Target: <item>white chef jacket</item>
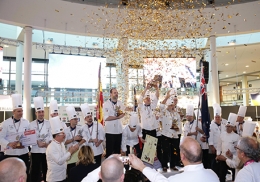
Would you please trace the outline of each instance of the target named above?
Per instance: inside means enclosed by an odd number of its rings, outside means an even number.
[[[127,150],[126,145],[133,147],[135,145],[139,143],[139,141],[138,137],[142,138],[142,130],[139,124],[137,124],[136,127],[135,131],[131,132],[129,126],[130,125],[126,125],[124,129],[123,128],[122,139],[121,149],[125,152]]]
[[[240,136],[232,131],[233,132],[229,133],[225,132],[221,133],[221,135],[218,141],[218,144],[216,149],[217,151],[217,155],[221,155],[220,154],[226,157],[226,153],[229,149],[230,151],[234,156],[236,153],[235,145],[236,146],[238,142],[238,141],[240,138]]]
[[[260,163],[258,162],[254,162],[252,163],[247,165],[242,168],[238,173],[235,179],[235,182],[259,182],[260,180],[260,172],[259,174],[260,168]]]
[[[215,122],[215,120],[212,120],[210,125],[210,129],[208,141],[209,145],[213,145],[215,148],[215,149],[217,148],[217,144],[220,136],[222,132],[226,132],[226,128],[225,127],[227,122],[228,121],[224,119],[223,118],[219,127]]]
[[[48,143],[53,139],[52,136],[51,130],[50,121],[44,119],[43,123],[39,124],[37,120],[32,121],[29,125],[30,130],[35,130],[36,132],[37,140],[39,140],[43,142]],[[36,144],[37,145],[33,145],[31,149],[31,153],[46,153],[46,148],[41,148]]]
[[[67,164],[66,162],[69,158],[71,156],[70,152],[66,151],[63,141],[62,143],[57,142],[54,138],[53,140],[48,146],[46,151],[47,165],[48,167],[46,180],[49,182],[53,182],[60,181],[64,180],[66,177]]]
[[[18,133],[20,134],[29,129],[29,121],[25,119],[21,118],[19,122],[14,123],[13,118],[11,117],[6,120],[2,122],[2,130],[0,133],[0,144],[3,149],[8,149],[6,150],[5,151],[5,155],[17,155],[19,156],[25,154],[29,152],[28,147],[26,147],[22,149],[17,149],[7,148],[8,143],[13,142],[16,140],[12,140],[12,141],[7,138],[7,136],[12,135]],[[16,130],[17,128],[18,132]]]
[[[87,124],[86,124],[82,127],[83,131],[82,135],[84,140],[86,140],[85,145],[91,147],[94,153],[94,156],[101,155],[104,151],[102,143],[97,147],[93,144],[95,143],[89,143],[90,138],[91,139],[95,139],[98,138],[98,140],[103,140],[103,142],[105,138],[105,134],[104,129],[102,125],[96,121],[94,121],[92,126],[89,128]],[[97,138],[97,134],[98,132],[98,136]]]
[[[76,128],[72,131],[71,132],[71,128],[70,126],[66,128],[65,128],[64,132],[66,135],[65,141],[70,140],[74,137],[78,135],[82,136],[82,131],[83,133],[82,126],[78,125],[76,125]],[[73,141],[73,142],[66,145],[66,148],[69,149],[70,147],[75,145],[79,143],[78,141]]]
[[[181,125],[181,121],[179,113],[177,112],[170,113],[166,108],[166,105],[162,104],[160,106],[160,114],[162,118],[162,129],[161,134],[167,137],[172,138],[178,138],[179,131],[176,131],[172,129],[170,129],[172,126],[172,121],[173,119],[177,120],[177,124],[180,130],[182,128]]]
[[[121,108],[119,109],[123,111],[125,110],[125,106],[123,105],[121,101],[118,100],[116,104],[117,105],[115,105],[109,100],[107,100],[103,105],[104,120],[105,120],[110,116],[116,116],[115,106],[116,108],[116,106]],[[105,121],[105,132],[111,134],[121,134],[122,132],[122,126],[121,119],[115,119],[117,120]]]
[[[189,134],[187,133],[196,132],[196,130],[197,122],[198,122],[198,126],[201,130],[202,126],[201,128],[201,123],[197,121],[198,120],[193,120],[193,123],[192,123],[188,121],[185,122],[184,127],[184,137],[185,137]],[[197,137],[198,142],[200,139],[200,133],[198,132]],[[195,139],[196,137],[195,135],[191,135],[193,136],[189,136]]]
[[[156,119],[156,115],[154,113],[154,109],[155,111],[158,102],[158,98],[156,96],[155,99],[151,102],[150,106],[145,106],[143,103],[143,97],[141,96],[140,95],[138,103],[138,108],[140,113],[141,119],[141,125],[142,129],[148,130],[150,131],[158,128],[158,123]]]
[[[179,181],[190,182],[219,182],[219,179],[217,175],[210,169],[205,169],[203,166],[203,164],[198,164],[194,165],[188,165],[184,167],[184,172],[179,174],[177,174],[168,178],[169,182],[175,182]]]
[[[236,124],[237,134],[242,137],[242,135],[243,131],[241,130],[240,129],[240,125],[238,121]],[[242,127],[243,128],[244,128],[244,124],[245,122],[243,120]]]

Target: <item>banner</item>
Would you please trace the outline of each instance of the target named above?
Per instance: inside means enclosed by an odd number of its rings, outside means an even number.
[[[98,122],[102,124],[103,125],[104,125],[103,116],[103,93],[102,89],[101,76],[101,63],[100,63],[98,75],[98,84],[97,99],[97,109],[96,114]]]
[[[251,98],[251,105],[254,106],[260,106],[260,97],[259,93],[252,93],[250,94]]]

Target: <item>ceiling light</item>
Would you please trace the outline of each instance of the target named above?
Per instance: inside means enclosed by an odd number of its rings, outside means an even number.
[[[234,39],[233,41],[232,39],[229,43],[228,41],[228,45],[235,45],[236,44],[236,40]]]
[[[228,82],[227,85],[229,84]]]
[[[246,73],[246,71],[242,72],[245,73]]]
[[[225,66],[228,66],[230,64],[226,63]]]
[[[247,67],[249,67],[249,65],[244,66]]]
[[[9,47],[9,45],[4,45],[4,47]]]
[[[259,77],[256,78],[259,79]]]
[[[228,77],[228,75],[225,76]]]

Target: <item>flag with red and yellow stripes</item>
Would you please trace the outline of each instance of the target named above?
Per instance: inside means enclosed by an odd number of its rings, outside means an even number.
[[[101,76],[101,64],[100,62],[98,77],[98,83],[97,98],[97,110],[96,115],[97,113],[97,118],[98,122],[99,122],[103,125],[104,125],[103,116],[103,93],[102,89]]]

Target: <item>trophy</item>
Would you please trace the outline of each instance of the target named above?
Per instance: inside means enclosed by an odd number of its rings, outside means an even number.
[[[120,110],[120,106],[115,106],[115,114],[117,117],[123,114],[123,112],[124,111]]]
[[[178,123],[177,119],[174,118],[172,121],[172,125],[170,129],[178,130],[179,129],[178,125],[177,121]]]
[[[79,130],[78,132],[78,136],[82,136],[82,134],[83,130]],[[82,140],[76,140],[74,141],[80,142]]]
[[[16,148],[23,148],[22,143],[21,144],[20,140],[22,136],[17,135],[16,137],[17,143]]]

